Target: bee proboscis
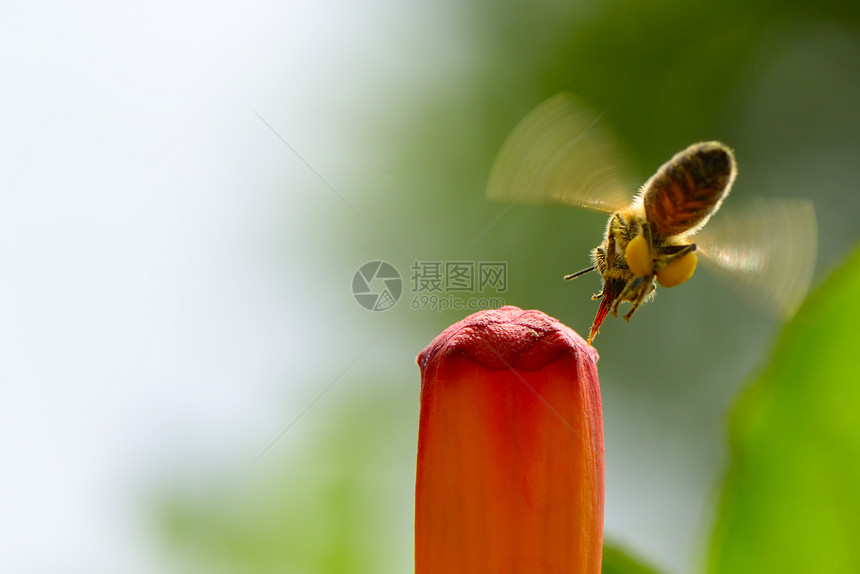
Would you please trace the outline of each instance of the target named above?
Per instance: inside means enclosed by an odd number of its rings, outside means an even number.
[[[811,200],[767,199],[749,203],[745,210],[719,218],[705,227],[730,192],[738,171],[733,151],[717,140],[692,144],[661,166],[632,199],[626,171],[611,135],[584,106],[568,94],[559,94],[539,106],[519,123],[503,145],[491,172],[487,194],[494,199],[512,201],[555,201],[610,213],[602,242],[591,251],[592,266],[564,277],[569,280],[596,270],[602,279],[602,289],[591,298],[601,301],[587,340],[591,343],[608,313],[617,314],[621,302],[631,303],[624,318],[629,320],[639,306],[652,298],[658,284],[671,288],[690,279],[701,256],[714,267],[725,271],[730,284],[755,303],[778,315],[791,315],[809,289],[817,251],[817,224]]]

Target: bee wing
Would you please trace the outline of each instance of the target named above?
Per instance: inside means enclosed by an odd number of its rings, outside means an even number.
[[[817,255],[817,222],[813,203],[807,200],[773,199],[758,199],[741,211],[722,213],[713,219],[694,239],[699,251],[707,256],[705,260],[728,272],[720,274],[742,297],[778,316],[785,317],[791,316],[804,298],[810,285]]]
[[[609,213],[627,206],[631,201],[635,186],[630,185],[629,178],[623,177],[625,171],[616,144],[608,130],[598,122],[599,116],[588,109],[570,94],[560,93],[541,104],[522,120],[504,142],[490,173],[487,195],[491,199],[511,202],[546,203],[554,201]]]

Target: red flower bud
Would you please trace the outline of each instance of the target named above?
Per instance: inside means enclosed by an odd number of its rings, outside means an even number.
[[[478,312],[446,329],[418,357],[422,377],[416,489],[416,574],[500,574],[599,573],[601,564],[604,493],[604,458],[602,419],[595,349],[568,327],[542,313],[507,306],[498,310]]]

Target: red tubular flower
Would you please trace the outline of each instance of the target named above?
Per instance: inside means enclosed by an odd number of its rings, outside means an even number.
[[[416,488],[415,574],[499,574],[600,573],[601,562],[604,496],[604,460],[602,418],[596,365],[597,353],[578,334],[545,314],[507,306],[495,311],[481,311],[449,327],[418,356],[422,376]]]

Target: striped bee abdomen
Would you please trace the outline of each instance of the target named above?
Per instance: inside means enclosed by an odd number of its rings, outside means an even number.
[[[722,201],[728,194],[736,175],[736,165],[731,149],[718,142],[705,142],[695,144],[680,152],[662,166],[658,171],[644,186],[642,195],[646,217],[654,232],[665,238],[699,229],[717,209]]]

